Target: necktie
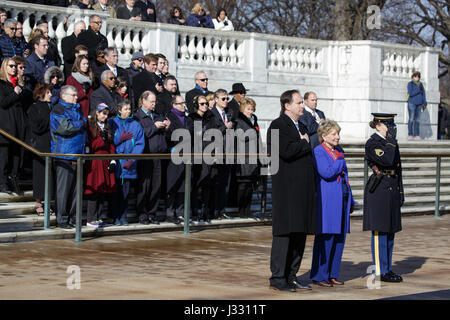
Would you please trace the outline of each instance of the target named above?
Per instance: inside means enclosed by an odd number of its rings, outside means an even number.
[[[299,124],[297,123],[295,123],[295,125],[297,129],[297,131],[301,131],[299,129]]]
[[[223,110],[222,113],[223,122],[226,123],[226,120],[225,113]]]

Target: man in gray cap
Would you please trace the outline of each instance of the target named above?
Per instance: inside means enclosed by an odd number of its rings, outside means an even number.
[[[142,52],[138,51],[133,53],[131,60],[130,66],[125,70],[129,73],[128,74],[131,84],[134,77],[135,76],[141,72],[142,72],[143,68],[142,69],[144,62],[144,56]]]

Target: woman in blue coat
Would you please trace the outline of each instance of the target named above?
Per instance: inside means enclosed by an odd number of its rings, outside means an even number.
[[[424,111],[427,105],[426,96],[423,84],[420,81],[421,73],[417,71],[412,74],[412,80],[408,83],[407,87],[408,93],[408,112],[409,116],[408,123],[408,140],[422,140],[419,130],[420,123],[421,109]]]
[[[142,154],[145,146],[144,131],[140,124],[133,118],[131,111],[131,105],[128,100],[124,100],[117,105],[118,115],[114,118],[110,120],[110,126],[113,133],[113,139],[117,154]],[[116,174],[122,188],[121,199],[121,204],[119,207],[119,212],[116,213],[115,225],[129,225],[126,219],[128,204],[128,197],[131,181],[137,179],[137,160],[133,159],[121,159],[118,166],[116,168]]]
[[[314,284],[326,287],[331,287],[334,285],[343,285],[344,283],[338,280],[341,261],[346,237],[346,233],[350,233],[349,216],[353,209],[354,202],[348,180],[348,172],[344,155],[342,150],[338,145],[340,138],[339,134],[340,128],[338,124],[332,120],[325,120],[320,126],[318,130],[319,141],[322,143],[314,149],[314,161],[316,173],[317,201],[317,231],[314,243],[312,267],[311,268],[310,277]]]
[[[199,27],[210,28],[214,29],[214,24],[210,15],[206,14],[206,12],[203,6],[199,3],[195,4],[188,18],[187,23],[188,26]]]

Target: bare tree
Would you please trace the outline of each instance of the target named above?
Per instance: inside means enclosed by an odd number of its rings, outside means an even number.
[[[377,6],[381,10],[384,6],[387,0],[336,0],[334,15],[334,40],[364,40],[369,39],[371,31],[367,24],[368,18],[368,8],[371,6]]]

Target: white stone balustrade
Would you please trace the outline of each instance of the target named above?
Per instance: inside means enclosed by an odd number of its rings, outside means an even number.
[[[229,32],[159,23],[137,22],[109,18],[108,14],[94,11],[36,5],[0,0],[0,6],[6,9],[13,18],[20,17],[24,23],[24,34],[27,38],[32,30],[32,15],[35,21],[45,16],[48,21],[53,18],[56,23],[49,28],[49,36],[57,40],[60,49],[61,39],[72,33],[74,23],[82,18],[88,25],[89,15],[99,14],[104,21],[101,32],[107,37],[109,45],[117,47],[119,54],[119,66],[128,67],[132,53],[138,51],[164,54],[169,62],[169,71],[176,75],[182,94],[194,86],[194,74],[201,69],[208,74],[210,91],[220,88],[230,90],[234,82],[241,82],[249,89],[248,96],[254,98],[257,103],[256,112],[262,132],[272,120],[279,115],[279,96],[285,90],[296,88],[302,92],[315,91],[319,99],[318,108],[324,111],[327,117],[338,121],[342,127],[341,136],[345,139],[364,139],[371,134],[368,124],[372,112],[386,112],[397,113],[398,133],[400,139],[407,137],[407,121],[406,86],[413,70],[420,70],[427,94],[428,108],[422,115],[421,131],[426,132],[425,137],[434,139],[436,135],[439,94],[438,65],[439,49],[417,47],[371,41],[326,41],[241,32]]]

